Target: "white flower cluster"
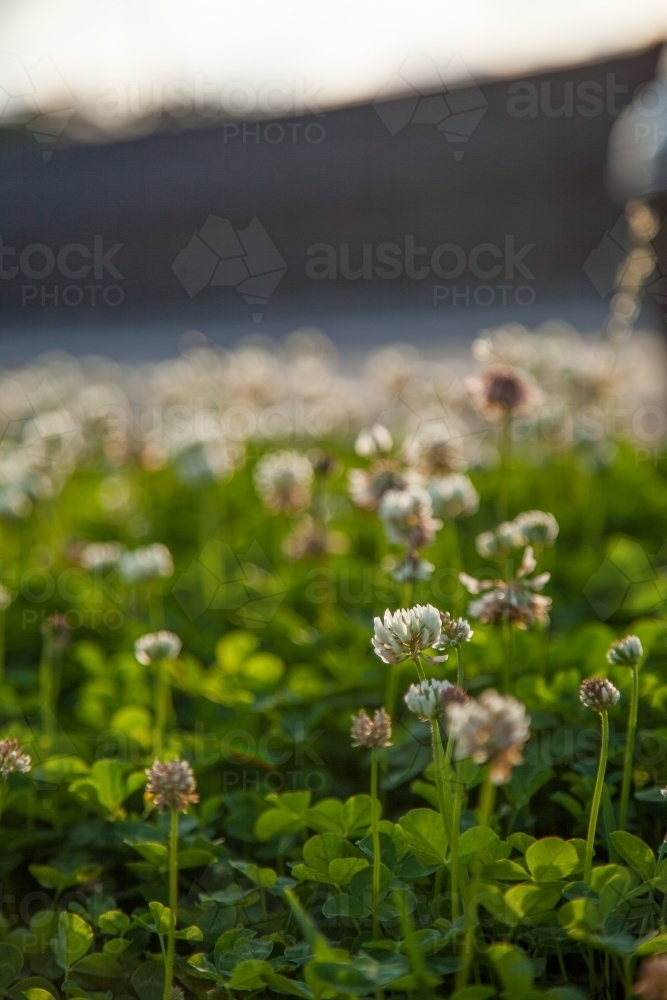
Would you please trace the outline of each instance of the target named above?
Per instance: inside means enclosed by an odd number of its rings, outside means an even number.
[[[417,656],[420,652],[438,645],[441,634],[441,621],[440,612],[430,604],[425,606],[417,605],[410,609],[400,609],[393,613],[386,609],[383,620],[378,617],[374,618],[374,635],[371,641],[376,654],[386,663],[394,664]]]
[[[266,454],[260,460],[254,470],[255,490],[269,510],[292,513],[304,510],[310,502],[312,481],[314,473],[312,465],[306,456],[294,451],[285,450]]]

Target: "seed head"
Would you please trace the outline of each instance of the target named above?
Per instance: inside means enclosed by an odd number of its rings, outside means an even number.
[[[255,489],[267,508],[276,512],[294,513],[305,509],[310,501],[313,472],[312,464],[306,456],[294,451],[283,450],[267,454],[260,459],[254,471],[254,481]]]
[[[375,712],[372,720],[363,709],[356,716],[352,716],[351,737],[353,747],[385,747],[391,745],[392,731],[392,719],[383,707]]]
[[[446,707],[450,735],[454,738],[456,759],[472,758],[477,764],[491,763],[490,775],[492,783],[500,785],[510,780],[513,767],[522,762],[522,749],[530,735],[530,719],[523,704],[511,696],[505,696],[492,689],[488,689],[477,699],[471,698],[465,702],[451,701]]]
[[[8,777],[11,773],[28,773],[31,769],[31,757],[24,753],[23,747],[15,739],[5,738],[0,741],[0,774],[3,779]]]
[[[531,510],[518,514],[514,521],[525,538],[530,544],[535,545],[552,546],[555,542],[559,532],[559,525],[552,513],[536,510]]]
[[[174,568],[173,558],[169,549],[161,543],[153,543],[147,546],[140,547],[133,551],[123,553],[118,562],[119,573],[124,582],[131,584],[149,582],[155,580],[168,578],[173,574]]]
[[[432,720],[442,715],[443,707],[443,697],[449,689],[453,687],[450,682],[428,679],[416,684],[412,684],[405,696],[405,701],[408,708],[423,720]]]
[[[417,605],[410,609],[400,609],[393,613],[387,609],[382,620],[377,616],[374,620],[374,636],[371,641],[377,655],[386,663],[394,664],[409,658],[415,658],[420,651],[436,646],[440,638],[441,632],[440,612],[430,604],[425,606]]]
[[[459,645],[464,642],[469,642],[474,634],[468,621],[460,617],[456,620],[447,612],[441,612],[441,638],[437,648],[442,649]]]
[[[643,648],[640,639],[634,635],[629,635],[613,642],[606,655],[606,658],[609,663],[615,665],[635,667],[638,664],[643,654]]]
[[[196,791],[197,785],[191,766],[186,760],[179,760],[162,762],[155,760],[151,768],[146,769],[147,780],[146,787],[146,795],[160,813],[173,808],[186,813],[190,805],[199,801],[199,796]]]
[[[165,630],[154,633],[148,633],[136,640],[134,647],[136,659],[145,666],[166,659],[176,659],[181,651],[182,644],[180,639],[175,633]]]
[[[433,518],[431,499],[427,491],[420,486],[412,486],[400,491],[392,490],[385,493],[379,506],[379,515],[385,525],[390,542],[403,545],[412,552],[429,545],[434,540],[436,532],[442,527],[442,521]]]
[[[471,481],[467,476],[460,474],[452,474],[441,478],[435,479],[428,483],[426,488],[431,498],[434,513],[439,517],[450,519],[469,516],[475,513],[479,507],[479,496]]]
[[[633,993],[644,1000],[667,1000],[667,954],[658,954],[645,959],[639,969],[638,977],[633,987]]]
[[[617,703],[620,697],[620,692],[607,678],[595,677],[584,680],[580,685],[579,694],[580,701],[587,707],[599,713],[604,712]]]

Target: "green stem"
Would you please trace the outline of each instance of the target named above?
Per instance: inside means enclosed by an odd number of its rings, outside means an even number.
[[[53,743],[55,732],[55,707],[54,702],[55,682],[53,664],[53,651],[51,642],[49,638],[45,638],[39,670],[40,686],[42,705],[41,711],[44,737],[48,746]]]
[[[456,644],[457,658],[457,678],[456,683],[458,687],[463,688],[464,684],[464,671],[462,653],[460,642]]]
[[[595,836],[607,762],[609,739],[609,729],[607,712],[603,710],[600,714],[601,726],[601,742],[598,769],[591,808],[586,846],[584,868],[584,881],[589,884],[591,875]]]
[[[165,969],[163,1000],[171,1000],[175,952],[175,936],[177,921],[178,889],[178,835],[179,815],[177,809],[172,807],[170,821],[169,869],[169,904],[170,912]]]
[[[161,659],[156,665],[155,694],[155,720],[154,743],[154,754],[156,758],[161,760],[163,754],[168,711],[169,695],[169,679],[168,674],[169,662]]]
[[[441,817],[446,840],[451,844],[450,817],[452,813],[452,804],[451,791],[446,777],[445,764],[445,757],[438,719],[431,719],[430,722],[436,790]]]
[[[639,693],[639,678],[638,665],[633,665],[632,670],[632,688],[630,708],[627,728],[625,752],[619,818],[619,830],[625,830],[627,824],[634,752],[634,745],[638,711]]]
[[[397,691],[399,677],[403,666],[403,662],[388,665],[385,689],[385,697],[384,702],[387,713],[393,717],[394,713]]]
[[[2,817],[7,788],[7,779],[3,777],[2,783],[0,786],[0,827],[1,825]]]
[[[158,631],[164,628],[165,623],[164,614],[164,605],[162,587],[162,583],[160,579],[151,585],[149,591],[149,618],[150,626],[153,631]]]
[[[508,695],[511,691],[512,681],[513,647],[513,639],[512,624],[509,619],[505,619],[502,626],[503,632],[503,665],[502,684],[503,692]]]
[[[496,786],[492,783],[489,770],[482,786],[480,793],[478,805],[478,822],[480,826],[489,826],[495,802],[496,792]]]
[[[450,857],[451,887],[452,902],[451,907],[452,920],[458,919],[459,911],[460,862],[459,861],[458,842],[460,831],[460,822],[462,787],[460,765],[457,764],[453,796],[453,803],[451,823]]]
[[[4,683],[5,665],[6,628],[6,613],[3,609],[0,613],[0,684]]]
[[[378,913],[380,888],[381,858],[378,817],[379,812],[378,789],[378,773],[377,748],[373,747],[371,753],[371,778],[372,822],[373,867],[372,884],[372,904],[373,940],[379,940],[379,924]]]
[[[472,966],[475,948],[475,933],[477,925],[477,910],[476,895],[480,885],[479,873],[480,865],[478,861],[475,866],[474,880],[467,901],[467,926],[463,951],[463,965],[457,976],[456,985],[457,990],[463,989],[468,983]],[[491,781],[489,769],[481,789],[478,804],[478,822],[480,826],[488,826],[492,815],[495,801],[496,788]]]

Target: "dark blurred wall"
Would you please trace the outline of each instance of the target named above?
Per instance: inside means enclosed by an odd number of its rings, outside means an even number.
[[[0,303],[3,331],[116,327],[163,320],[189,327],[204,325],[247,324],[248,331],[284,313],[306,324],[326,308],[437,307],[449,318],[468,304],[513,315],[524,306],[566,297],[598,300],[604,295],[605,275],[595,283],[581,268],[622,211],[604,192],[603,175],[608,137],[616,116],[639,85],[653,77],[658,51],[522,81],[485,83],[470,112],[456,98],[407,107],[413,119],[393,134],[372,105],[276,124],[233,124],[180,131],[169,129],[139,140],[93,146],[39,145],[25,129],[0,135],[0,219],[4,253],[0,263]],[[228,222],[208,225],[213,237],[192,240],[211,214]],[[401,121],[401,107],[389,120],[394,132]],[[411,245],[427,250],[408,262]],[[59,259],[59,252],[70,243],[79,246]],[[256,216],[263,232],[248,226]]]

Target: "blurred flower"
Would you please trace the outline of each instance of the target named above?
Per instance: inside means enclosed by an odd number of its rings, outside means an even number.
[[[406,462],[427,478],[447,477],[451,474],[465,471],[468,465],[461,439],[453,436],[445,424],[439,422],[424,424],[416,437],[405,446],[404,453]]]
[[[442,527],[442,522],[432,517],[432,508],[430,496],[423,488],[414,486],[401,491],[392,490],[384,494],[378,512],[385,525],[389,541],[398,544],[404,544],[411,553],[428,545],[434,540],[436,532]]]
[[[11,593],[3,584],[0,584],[0,612],[5,611],[9,607],[13,600]]]
[[[506,556],[514,548],[518,548],[527,544],[527,538],[515,521],[508,521],[500,524],[490,531],[486,531],[478,535],[475,540],[476,549],[482,558],[495,558]]]
[[[646,959],[640,965],[637,979],[632,989],[633,993],[644,1000],[667,1000],[667,955],[659,954]]]
[[[146,795],[148,799],[161,813],[168,809],[176,809],[186,813],[190,805],[199,801],[199,796],[196,791],[197,785],[190,763],[184,760],[178,760],[167,762],[162,762],[155,760],[151,768],[147,769]]]
[[[371,427],[363,429],[358,434],[354,447],[356,452],[359,456],[366,457],[374,456],[380,453],[386,453],[390,452],[393,446],[393,442],[392,437],[388,429],[381,424],[377,423]]]
[[[309,450],[307,457],[311,463],[315,472],[322,476],[329,476],[336,470],[338,463],[336,456],[320,448],[314,448]]]
[[[16,739],[5,738],[0,741],[0,774],[4,780],[12,773],[25,773],[31,771],[31,757],[24,752],[23,748]]]
[[[440,681],[433,679],[428,679],[416,684],[412,684],[404,697],[407,707],[423,720],[432,720],[442,715],[443,707],[443,698],[453,685],[448,681]]]
[[[82,567],[89,570],[97,571],[101,571],[117,564],[124,551],[124,546],[118,542],[113,541],[109,542],[95,542],[86,544],[81,551],[79,558],[79,562]]]
[[[307,557],[315,557],[333,554],[337,555],[344,554],[348,548],[348,537],[341,532],[329,529],[306,514],[299,522],[292,532],[282,543],[283,552],[289,559],[296,560]]]
[[[168,578],[173,574],[174,566],[171,552],[163,543],[153,543],[147,546],[140,547],[133,551],[123,552],[118,563],[120,576],[125,583],[132,584],[147,582],[162,578]]]
[[[167,659],[175,659],[179,656],[182,646],[181,640],[175,633],[165,630],[154,633],[145,634],[136,640],[134,645],[135,657],[142,665],[147,665]]]
[[[470,696],[466,690],[454,684],[450,684],[448,688],[442,691],[441,696],[441,702],[443,714],[449,704],[465,704],[470,700]]]
[[[440,612],[431,605],[417,605],[410,609],[400,609],[393,613],[386,609],[383,622],[378,616],[374,620],[374,636],[371,641],[377,655],[386,663],[393,664],[409,658],[416,658],[420,651],[436,646],[441,634]]]
[[[450,519],[469,516],[475,513],[479,507],[479,497],[471,481],[467,476],[459,474],[453,474],[427,482],[426,488],[431,498],[434,513],[439,517]]]
[[[430,579],[435,568],[435,565],[426,560],[420,558],[418,555],[409,553],[399,562],[394,567],[392,571],[392,578],[399,583],[413,583],[425,581]]]
[[[383,459],[374,463],[370,470],[350,469],[348,474],[349,482],[349,493],[353,503],[357,506],[367,510],[376,510],[385,494],[389,491],[405,489],[409,485],[410,476],[403,471],[395,460]]]
[[[552,513],[536,510],[521,512],[514,520],[521,533],[530,544],[535,545],[552,546],[555,542],[559,532],[559,525]]]
[[[643,648],[640,639],[634,635],[629,635],[613,642],[606,655],[606,659],[610,664],[617,665],[634,667],[638,664],[643,654]]]
[[[437,648],[444,649],[462,644],[461,643],[470,641],[474,633],[470,626],[469,622],[461,617],[454,619],[449,612],[441,612],[441,637]]]
[[[486,417],[493,420],[502,419],[537,402],[539,398],[539,394],[526,378],[515,369],[506,365],[499,365],[469,380],[469,387],[474,395],[477,406]]]
[[[478,765],[491,761],[490,778],[494,785],[504,784],[510,780],[513,767],[523,762],[522,749],[530,735],[530,719],[523,704],[511,696],[505,696],[492,689],[488,689],[477,699],[471,698],[464,702],[452,700],[446,707],[449,733],[454,738],[456,759],[472,758]]]
[[[60,613],[54,613],[45,619],[42,625],[42,632],[46,639],[49,643],[52,651],[56,653],[61,653],[66,649],[70,641],[71,633],[66,614]]]
[[[392,721],[385,709],[381,708],[375,712],[372,720],[362,709],[357,716],[352,716],[351,738],[353,747],[385,747],[391,745],[392,731]]]
[[[620,697],[620,692],[607,678],[595,677],[584,680],[580,685],[579,694],[580,701],[587,707],[599,713],[604,712],[617,703]]]
[[[293,513],[304,510],[310,502],[313,468],[307,457],[297,452],[285,450],[264,455],[256,465],[253,476],[256,491],[268,509],[278,512]]]
[[[550,578],[549,572],[536,575],[532,580],[526,577],[535,570],[535,559],[531,546],[526,546],[522,562],[515,579],[509,581],[497,580],[479,580],[464,573],[459,574],[459,579],[471,594],[483,594],[479,599],[470,603],[467,614],[485,624],[498,624],[506,620],[525,630],[537,622],[543,623],[548,621],[548,612],[552,603],[551,598],[535,593],[543,588]]]

